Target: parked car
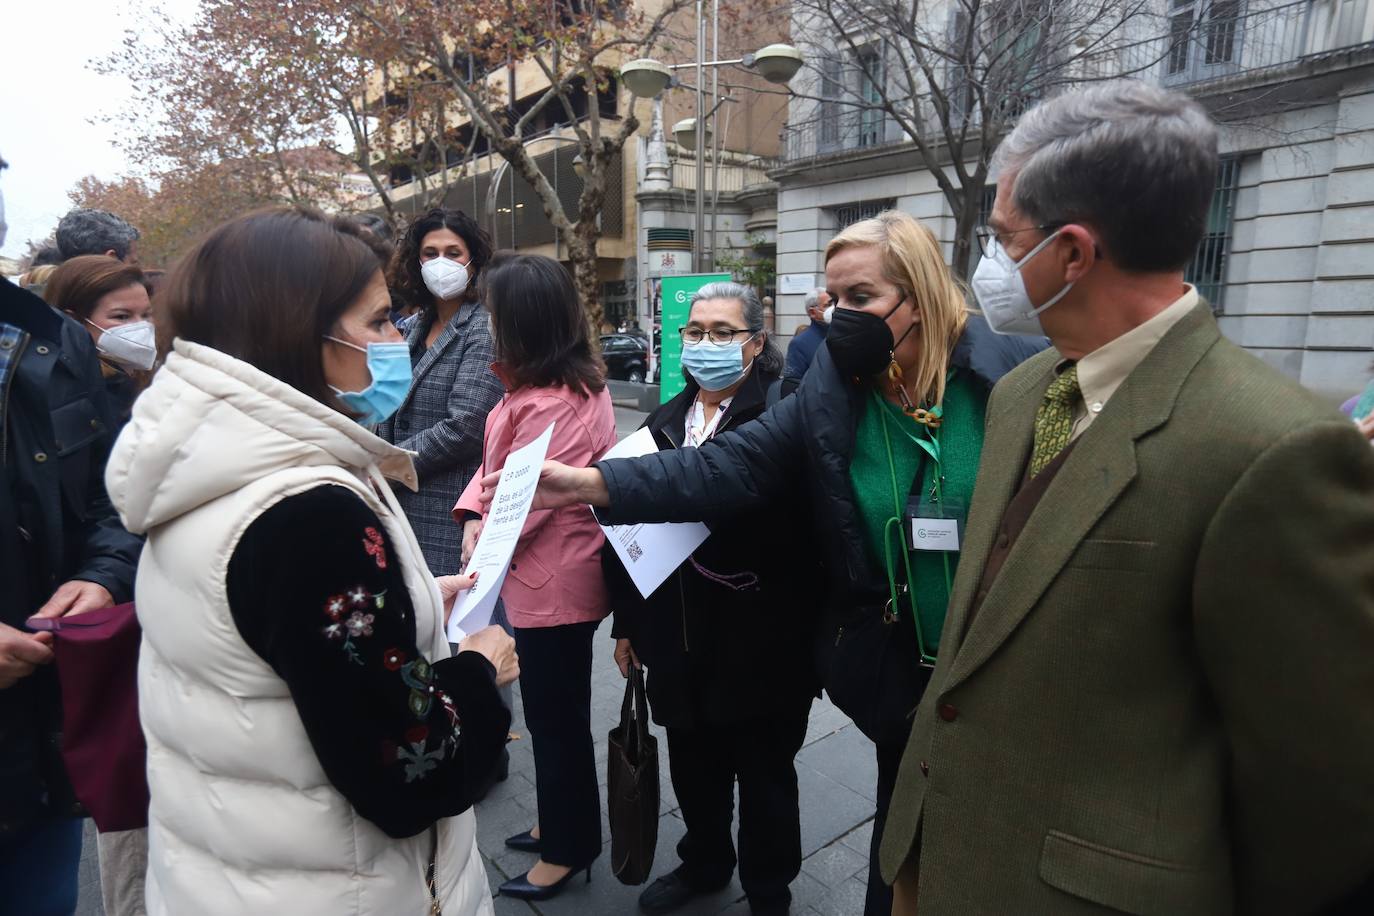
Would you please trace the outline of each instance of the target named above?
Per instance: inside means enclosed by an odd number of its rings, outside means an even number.
[[[647,339],[627,333],[618,333],[600,336],[600,341],[603,359],[607,367],[608,376],[613,379],[642,383],[646,380],[649,360],[649,344]]]

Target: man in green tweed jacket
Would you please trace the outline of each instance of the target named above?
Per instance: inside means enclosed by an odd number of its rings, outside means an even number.
[[[999,187],[973,289],[993,326],[1026,334],[1041,325],[1055,346],[1009,374],[991,395],[983,457],[936,671],[915,718],[883,839],[881,874],[896,885],[895,913],[937,916],[1131,913],[1182,916],[1314,913],[1347,896],[1374,871],[1374,451],[1338,413],[1221,337],[1209,307],[1182,278],[1203,233],[1216,169],[1216,130],[1205,112],[1182,96],[1138,83],[1115,83],[1061,96],[1026,114],[996,154]]]

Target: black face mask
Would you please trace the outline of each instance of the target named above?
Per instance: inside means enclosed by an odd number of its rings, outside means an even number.
[[[871,313],[854,309],[837,307],[833,313],[826,341],[831,357],[842,375],[867,378],[885,370],[892,359],[892,353],[906,335],[895,341],[885,320],[906,302],[904,296],[886,316],[881,317]]]

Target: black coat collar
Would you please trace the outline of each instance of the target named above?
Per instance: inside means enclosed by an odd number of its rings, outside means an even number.
[[[64,318],[39,297],[6,279],[0,279],[0,321],[14,326],[34,336],[56,343],[60,343]]]

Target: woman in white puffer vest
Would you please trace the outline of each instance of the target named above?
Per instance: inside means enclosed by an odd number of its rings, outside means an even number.
[[[138,684],[151,792],[147,906],[150,914],[465,914],[492,913],[490,890],[476,845],[472,798],[490,778],[507,736],[509,717],[496,689],[519,674],[511,639],[495,626],[471,635],[452,657],[444,632],[445,607],[466,581],[432,578],[384,476],[417,486],[410,456],[364,429],[395,409],[410,382],[409,352],[388,319],[389,296],[372,251],[353,233],[313,211],[273,210],[238,218],[213,232],[173,270],[156,306],[166,359],[108,459],[107,486],[127,528],[148,535],[137,576],[136,606],[144,634]]]

